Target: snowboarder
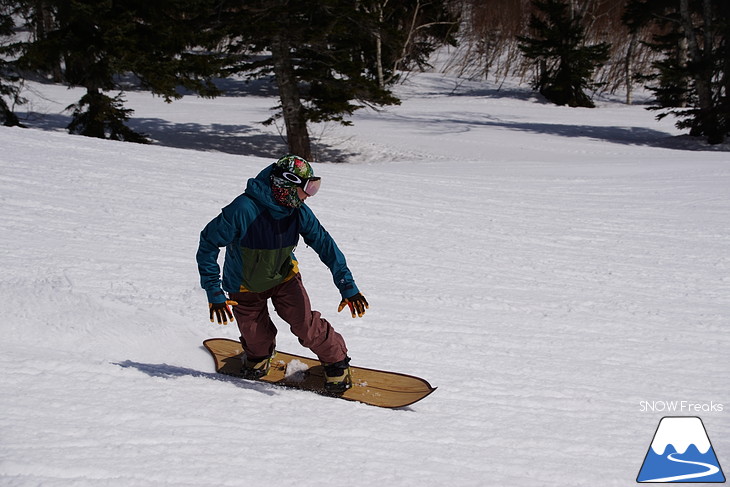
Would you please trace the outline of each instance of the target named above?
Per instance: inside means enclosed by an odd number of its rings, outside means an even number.
[[[313,351],[324,365],[326,391],[337,393],[348,389],[352,383],[345,340],[318,311],[312,310],[293,252],[301,235],[307,245],[314,249],[331,272],[342,297],[338,312],[349,306],[352,317],[363,316],[369,304],[358,289],[342,253],[312,211],[304,202],[319,191],[321,179],[315,176],[311,165],[302,157],[287,155],[264,169],[254,178],[249,179],[245,191],[221,211],[202,231],[196,257],[202,285],[208,296],[210,321],[225,324],[235,319],[239,327],[244,355],[242,369],[243,377],[257,379],[267,374],[275,351],[276,328],[269,316],[268,303],[270,298],[278,315],[288,323],[302,345]],[[217,260],[221,246],[226,248],[222,282]]]

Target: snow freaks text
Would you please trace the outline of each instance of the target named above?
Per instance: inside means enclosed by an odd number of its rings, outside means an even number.
[[[642,401],[639,402],[640,412],[656,412],[687,413],[714,412],[721,412],[725,409],[723,404],[712,401],[708,403],[696,402],[683,400],[665,401]]]

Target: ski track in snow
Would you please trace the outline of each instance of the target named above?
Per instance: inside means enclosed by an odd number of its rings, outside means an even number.
[[[253,96],[203,101],[189,97],[169,105],[138,91],[126,94],[136,122],[159,142],[151,147],[67,136],[62,108],[79,98],[77,90],[38,84],[28,124],[45,130],[0,128],[0,320],[3,338],[0,351],[0,484],[61,486],[352,485],[442,486],[531,485],[621,486],[633,483],[661,413],[639,412],[640,400],[684,400],[727,403],[730,290],[730,157],[726,151],[683,150],[670,121],[656,122],[646,110],[603,101],[595,111],[561,108],[490,92],[450,96],[449,79],[424,73],[403,87],[403,106],[356,114],[354,128],[323,127],[319,146],[352,155],[353,164],[316,164],[325,185],[310,205],[344,251],[358,283],[372,306],[359,321],[335,312],[340,297],[315,253],[302,244],[296,252],[313,302],[346,338],[354,364],[422,376],[439,390],[408,409],[390,411],[218,376],[201,341],[214,336],[237,338],[236,328],[210,325],[194,259],[199,232],[277,152],[276,135],[255,124],[266,117],[273,100]],[[701,413],[722,464],[730,449],[728,411]],[[308,356],[284,326],[280,326],[279,349]],[[212,143],[218,152],[196,150]]]

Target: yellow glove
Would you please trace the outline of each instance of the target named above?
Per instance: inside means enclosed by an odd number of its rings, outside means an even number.
[[[222,303],[209,303],[210,317],[210,321],[214,323],[214,314],[216,318],[218,323],[218,324],[227,325],[229,320],[234,322],[234,317],[231,310],[228,305],[233,306],[238,304],[236,301],[228,300]]]
[[[351,311],[352,318],[361,317],[365,314],[365,310],[369,309],[369,305],[366,299],[361,293],[358,293],[353,296],[348,298],[343,299],[339,305],[338,312],[342,311],[347,305]]]

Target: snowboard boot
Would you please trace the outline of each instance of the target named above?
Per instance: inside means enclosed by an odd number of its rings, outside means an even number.
[[[269,371],[272,359],[275,353],[270,356],[261,358],[251,358],[244,356],[243,361],[243,365],[241,371],[243,378],[251,380],[259,379],[267,375]]]
[[[352,381],[350,368],[349,366],[350,358],[348,357],[338,362],[329,364],[325,363],[324,366],[324,375],[325,381],[324,388],[327,393],[335,395],[341,394],[352,387]]]

